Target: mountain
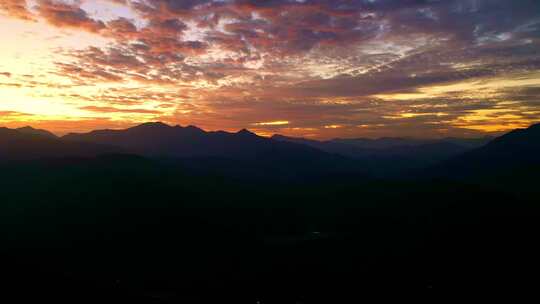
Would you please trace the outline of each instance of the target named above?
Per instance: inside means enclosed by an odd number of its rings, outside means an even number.
[[[221,131],[207,132],[194,126],[183,127],[179,126],[170,126],[159,122],[142,124],[125,130],[98,130],[82,134],[73,133],[59,138],[49,132],[28,127],[17,129],[0,128],[0,161],[24,160],[79,157],[93,157],[105,154],[129,154],[158,159],[172,165],[180,165],[192,173],[222,175],[243,178],[276,178],[301,180],[310,177],[324,176],[334,174],[359,174],[364,176],[366,170],[355,162],[342,156],[330,153],[305,145],[279,141],[259,136],[245,129],[235,133]]]
[[[495,138],[491,136],[483,136],[485,137],[473,138],[461,138],[449,137],[441,139],[440,141],[446,142],[453,143],[457,145],[473,149],[481,147],[487,144]]]
[[[289,137],[277,134],[272,136],[272,139],[278,141],[295,143],[313,147],[320,150],[330,153],[338,154],[343,156],[355,158],[361,158],[370,155],[373,151],[365,149],[360,148],[355,146],[333,141],[320,141],[302,138]]]
[[[461,153],[466,150],[479,147],[493,139],[489,137],[479,138],[463,139],[459,138],[425,139],[391,138],[367,139],[368,138],[346,139],[334,139],[326,141],[320,141],[301,138],[297,138],[280,135],[274,135],[272,138],[276,140],[299,143],[315,147],[324,151],[330,152],[357,158],[361,158],[375,156],[405,156],[423,154],[428,154],[436,158],[437,156],[446,157],[457,153]]]
[[[58,137],[54,134],[46,130],[40,129],[35,129],[29,126],[27,126],[25,127],[14,129],[20,133],[36,135],[40,135],[46,137],[52,138],[56,138]]]
[[[15,160],[25,160],[45,158],[80,157],[86,157],[112,153],[119,153],[123,150],[107,146],[99,145],[88,143],[83,143],[65,142],[46,131],[28,128],[16,129],[0,128],[0,161]]]
[[[468,171],[475,169],[483,169],[489,171],[534,164],[540,164],[540,124],[536,124],[526,129],[518,129],[510,132],[493,140],[486,145],[459,156],[448,161],[445,165],[449,167],[455,165],[454,171],[459,169]]]
[[[421,139],[391,138],[369,139],[364,138],[350,139],[334,139],[326,141],[320,141],[301,138],[288,137],[281,135],[274,135],[272,139],[280,141],[297,143],[307,145],[329,153],[332,153],[356,159],[364,162],[365,166],[369,167],[374,174],[384,177],[390,175],[402,174],[411,170],[427,167],[446,160],[487,143],[490,139],[490,137],[469,139],[450,138],[438,139]]]
[[[416,146],[428,143],[430,142],[430,140],[416,139],[400,138],[396,138],[384,137],[382,138],[373,139],[365,138],[358,138],[344,139],[340,138],[332,139],[331,142],[344,144],[364,149],[383,150],[389,149],[397,147],[412,146]]]
[[[116,146],[137,155],[169,161],[182,164],[186,169],[200,172],[246,178],[268,177],[295,178],[299,175],[303,178],[310,176],[326,175],[333,173],[355,174],[366,171],[353,161],[342,156],[322,151],[316,148],[301,144],[281,141],[259,136],[245,129],[235,133],[231,133],[222,131],[208,132],[193,126],[184,127],[178,126],[170,126],[160,122],[142,124],[125,130],[100,130],[82,134],[69,134],[61,138],[63,141]]]
[[[536,188],[535,184],[539,181],[537,173],[540,168],[540,124],[536,124],[524,129],[518,129],[510,132],[493,140],[486,145],[455,157],[432,168],[431,173],[432,176],[486,183],[508,187],[527,188],[532,190]]]
[[[495,139],[484,147],[475,151],[470,154],[488,154],[492,157],[495,157],[501,159],[512,160],[521,162],[523,161],[527,162],[531,161],[536,162],[540,161],[539,155],[540,149],[540,123],[531,126],[525,129],[517,129]]]
[[[280,142],[259,136],[245,129],[235,133],[221,131],[213,132],[207,132],[193,126],[184,127],[178,126],[171,126],[159,122],[155,123],[147,123],[123,130],[100,130],[82,134],[68,134],[61,139],[70,142],[81,142],[112,145],[120,147],[141,155],[156,157],[223,157],[235,159],[253,159],[265,156],[295,158],[315,156],[327,156],[322,151],[298,144]]]

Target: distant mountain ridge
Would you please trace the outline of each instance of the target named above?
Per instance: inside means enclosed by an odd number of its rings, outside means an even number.
[[[268,138],[259,136],[245,129],[233,133],[221,131],[209,132],[193,126],[170,126],[159,122],[154,123],[147,123],[123,130],[100,130],[82,134],[69,134],[63,137],[62,141],[87,143],[116,146],[137,155],[171,161],[176,164],[180,163],[188,170],[192,170],[198,173],[207,173],[244,178],[266,178],[264,177],[303,179],[312,176],[336,174],[357,174],[364,175],[364,169],[353,161],[339,155],[325,152],[310,146],[294,143],[278,141]]]
[[[308,146],[275,141],[271,139],[259,136],[245,129],[235,133],[231,133],[222,131],[208,132],[193,126],[182,127],[178,126],[170,126],[160,122],[147,123],[123,130],[101,130],[80,134],[71,133],[61,138],[62,140],[72,142],[82,142],[111,145],[117,146],[141,155],[156,157],[206,157],[249,158],[258,158],[266,155],[303,157],[327,154],[323,152]]]
[[[14,129],[0,128],[0,161],[74,157],[92,157],[109,154],[131,154],[150,158],[173,159],[194,170],[213,171],[217,168],[247,176],[254,175],[263,175],[272,170],[276,176],[291,174],[299,170],[307,173],[322,174],[341,172],[369,173],[372,177],[401,177],[413,174],[423,168],[430,168],[431,175],[444,177],[469,176],[476,172],[493,172],[531,165],[540,164],[540,123],[527,129],[515,130],[493,140],[489,137],[470,139],[448,138],[433,140],[398,138],[364,139],[338,139],[321,141],[275,135],[271,138],[259,136],[245,129],[237,132],[212,131],[208,132],[194,126],[172,126],[159,122],[151,122],[120,130],[97,130],[86,133],[72,133],[59,138],[50,132],[29,127]]]
[[[77,143],[64,141],[45,130],[38,130],[28,127],[17,129],[0,128],[0,161],[4,160],[23,160],[47,158],[59,158],[76,156],[79,157],[90,157],[103,154],[116,153],[122,153],[121,149],[115,147],[88,143]]]
[[[384,138],[374,139],[361,138],[353,139],[335,139],[324,141],[320,141],[308,139],[288,137],[281,135],[275,135],[271,138],[280,141],[293,142],[308,145],[329,153],[333,153],[358,160],[362,161],[381,177],[392,176],[405,173],[410,170],[427,167],[446,160],[481,146],[493,139],[489,137],[466,139],[453,138],[433,139]]]
[[[451,137],[436,139],[395,138],[387,137],[374,139],[366,138],[352,138],[348,139],[338,138],[322,141],[317,140],[285,136],[277,134],[271,137],[276,140],[296,142],[319,147],[323,149],[342,149],[346,153],[352,153],[347,151],[356,151],[365,153],[370,152],[374,153],[396,148],[401,149],[408,147],[415,147],[442,144],[450,144],[466,148],[476,148],[486,144],[495,138],[489,136],[474,138],[455,138]]]

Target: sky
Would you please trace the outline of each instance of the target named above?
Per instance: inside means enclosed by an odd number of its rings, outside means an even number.
[[[340,137],[473,137],[504,132],[540,121],[540,1],[534,0],[64,0],[0,0],[0,125],[9,127],[34,126],[62,134],[108,128],[125,128],[147,121],[160,121],[173,125],[195,125],[204,129],[236,131],[245,127],[261,135],[279,134],[321,139]]]

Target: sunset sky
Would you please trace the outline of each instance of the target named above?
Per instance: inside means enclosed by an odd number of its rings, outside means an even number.
[[[527,126],[540,120],[540,0],[183,0],[0,0],[0,126],[17,127],[29,125],[50,130],[59,134],[105,128],[122,128],[148,121],[162,121],[172,125],[195,125],[207,130],[236,130],[247,128],[262,135],[282,134],[315,138],[400,136],[422,137],[477,136]]]

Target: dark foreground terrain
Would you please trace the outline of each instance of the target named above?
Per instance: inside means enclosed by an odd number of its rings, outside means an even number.
[[[537,164],[533,157],[514,163],[502,156],[505,145],[496,140],[497,153],[484,147],[436,166],[416,171],[414,176],[379,179],[345,170],[316,172],[295,167],[298,174],[291,178],[291,169],[278,170],[281,166],[257,166],[253,159],[246,160],[153,158],[124,154],[3,161],[1,165],[0,220],[0,262],[3,294],[24,301],[32,300],[74,303],[95,303],[112,300],[121,303],[327,303],[358,302],[367,294],[394,295],[413,292],[425,293],[432,289],[455,291],[461,289],[536,288],[534,276],[540,268],[536,240],[540,231]],[[513,143],[509,149],[519,147],[521,153],[535,152],[535,143],[525,147]],[[247,177],[252,170],[265,173],[257,178]],[[243,174],[231,174],[231,168],[244,167]],[[481,155],[483,150],[492,153],[490,158]]]
[[[153,303],[184,302],[192,303],[231,300],[250,303],[260,300],[266,303],[307,303],[359,297],[362,291],[385,290],[417,290],[527,284],[537,265],[535,246],[539,226],[537,201],[531,196],[522,196],[470,185],[436,181],[410,182],[328,180],[307,184],[249,183],[214,177],[184,176],[182,170],[136,157],[111,156],[95,159],[75,159],[43,163],[37,162],[2,172],[2,275],[11,291],[21,297],[70,299],[79,303],[105,297]]]

